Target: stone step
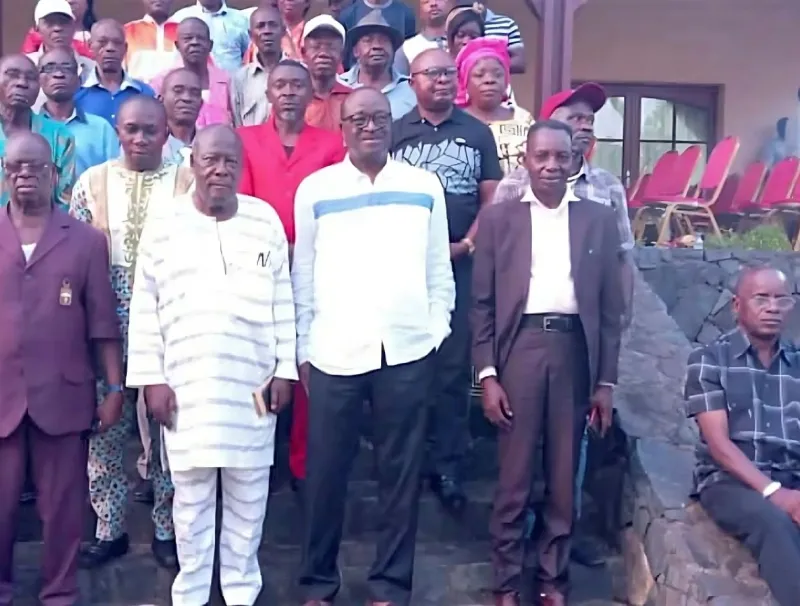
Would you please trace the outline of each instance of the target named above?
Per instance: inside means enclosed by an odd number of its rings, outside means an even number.
[[[417,547],[414,594],[411,601],[414,606],[488,606],[493,602],[489,589],[492,583],[488,544],[482,542],[457,544],[421,544]],[[79,578],[82,595],[87,605],[108,606],[169,605],[169,589],[173,578],[171,574],[158,568],[145,546],[137,546],[128,555],[100,570],[89,572],[81,571]],[[260,552],[264,588],[256,606],[289,606],[300,603],[296,591],[296,573],[300,558],[299,548],[266,545]],[[570,570],[573,590],[570,602],[571,606],[613,606],[622,568],[621,559],[613,558],[606,568],[592,569],[575,566]],[[372,544],[344,542],[339,557],[344,586],[336,603],[351,606],[364,604],[367,598],[365,580],[374,552]],[[38,588],[38,561],[42,548],[36,542],[18,546],[15,555],[15,606],[35,606]],[[215,581],[210,606],[223,606]]]
[[[420,542],[484,540],[488,537],[488,521],[493,495],[493,484],[489,482],[472,482],[465,485],[470,502],[460,516],[456,517],[444,509],[432,493],[425,489],[420,500],[420,508],[418,538]],[[297,545],[302,531],[302,513],[297,495],[286,486],[270,494],[264,532],[264,542],[268,544]],[[371,536],[377,530],[377,489],[374,481],[350,481],[347,512],[344,527],[344,540],[360,540]],[[152,538],[153,529],[148,505],[130,502],[127,527],[131,542],[137,544],[149,544]],[[41,541],[41,528],[34,506],[29,505],[21,508],[21,518],[19,527],[18,540],[24,542]],[[88,508],[87,523],[84,535],[87,541],[94,537],[94,513]]]

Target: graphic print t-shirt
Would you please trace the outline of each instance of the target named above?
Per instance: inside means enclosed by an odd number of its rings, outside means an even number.
[[[460,109],[454,109],[452,115],[440,125],[434,125],[423,119],[416,108],[393,123],[393,137],[392,154],[395,159],[436,174],[445,192],[450,242],[458,242],[463,239],[477,216],[480,206],[479,186],[481,182],[501,180],[503,174],[499,160],[494,136],[488,126]]]

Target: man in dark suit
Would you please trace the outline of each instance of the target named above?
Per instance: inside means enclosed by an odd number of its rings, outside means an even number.
[[[566,603],[567,577],[574,510],[573,506],[574,476],[580,442],[587,418],[602,433],[611,423],[613,386],[616,382],[623,304],[619,267],[620,242],[613,210],[598,203],[576,197],[567,185],[572,156],[572,129],[563,123],[545,120],[530,127],[525,162],[531,185],[496,202],[481,213],[474,258],[471,321],[473,336],[473,362],[481,382],[484,413],[499,429],[499,479],[490,526],[497,606],[518,606],[524,553],[524,524],[535,468],[534,461],[540,436],[544,441],[546,494],[543,512],[537,516],[536,541],[540,606],[561,606]],[[513,192],[513,188],[499,188],[498,192]]]
[[[45,606],[65,606],[77,603],[77,559],[86,508],[88,435],[93,427],[101,431],[118,421],[122,410],[122,359],[115,296],[110,285],[109,254],[104,235],[54,207],[52,201],[57,175],[48,143],[39,134],[20,132],[9,137],[2,162],[4,190],[10,194],[9,206],[0,210],[0,410],[0,606],[10,605],[13,597],[12,560],[17,511],[25,473],[26,450],[30,452],[33,478],[38,492],[38,510],[43,522],[43,584],[38,601]],[[101,368],[108,385],[108,395],[97,407],[94,366]]]

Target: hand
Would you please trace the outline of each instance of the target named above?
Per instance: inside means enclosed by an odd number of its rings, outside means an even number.
[[[800,491],[781,488],[768,498],[769,500],[780,509],[789,515],[796,524],[800,524]]]
[[[150,413],[157,422],[168,429],[173,429],[175,412],[177,412],[177,405],[175,393],[168,385],[163,384],[144,387],[144,394],[146,405]]]
[[[463,241],[456,243],[450,243],[450,256],[451,260],[454,260],[469,254],[469,248]]]
[[[507,395],[498,381],[496,377],[487,377],[481,381],[481,396],[484,413],[487,419],[494,425],[501,429],[508,430],[511,426],[513,415]]]
[[[281,412],[291,401],[292,397],[292,382],[286,379],[274,378],[270,384],[270,409],[272,413],[277,414]]]
[[[613,413],[613,391],[610,386],[602,385],[597,387],[593,395],[590,400],[590,424],[596,428],[602,438],[611,426]]]
[[[298,367],[299,379],[302,386],[307,396],[309,395],[310,368],[310,363],[307,362],[302,364]]]
[[[107,394],[99,406],[97,411],[98,419],[98,431],[105,432],[120,421],[123,413],[124,397],[121,392],[112,392]]]

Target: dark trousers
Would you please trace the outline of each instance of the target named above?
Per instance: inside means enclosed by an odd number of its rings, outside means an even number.
[[[589,402],[587,350],[581,327],[571,333],[549,332],[524,324],[513,345],[506,365],[501,370],[500,381],[507,394],[513,413],[512,428],[498,435],[499,476],[490,524],[495,592],[520,592],[525,550],[526,515],[536,468],[537,445],[541,437],[546,491],[541,511],[537,511],[533,539],[539,562],[537,578],[542,590],[566,591],[571,536],[574,520],[574,479]]]
[[[444,341],[435,355],[435,368],[430,396],[430,423],[428,441],[430,461],[428,472],[459,478],[461,463],[469,443],[469,394],[471,383],[470,358],[470,335],[468,314],[470,305],[472,262],[470,258],[461,258],[453,264],[456,293],[455,308],[451,317],[451,333]]]
[[[383,365],[379,370],[356,376],[332,376],[312,367],[310,375],[308,441],[304,506],[306,518],[300,584],[306,600],[332,601],[340,589],[340,577],[337,565],[338,552],[342,536],[348,477],[359,446],[359,428],[365,401],[369,401],[372,409],[373,440],[378,484],[378,530],[376,556],[369,573],[368,584],[371,599],[403,606],[410,603],[427,411],[426,407],[432,368],[432,354],[418,361],[395,366]]]
[[[757,561],[761,577],[766,581],[778,603],[782,606],[796,606],[800,599],[800,528],[788,515],[758,493],[735,480],[731,479],[721,481],[704,488],[700,494],[700,501],[706,512],[720,527],[743,543]],[[787,478],[783,485],[788,488],[800,489],[798,482]],[[785,478],[775,478],[781,481]]]
[[[79,434],[56,436],[47,435],[26,418],[10,437],[0,439],[0,606],[12,604],[13,592],[13,553],[20,496],[26,474],[26,450],[30,451],[32,474],[38,495],[36,505],[43,527],[43,556],[42,569],[43,583],[39,596],[40,603],[46,606],[72,606],[78,602],[77,568],[78,552],[82,535],[88,490],[87,475],[88,441]]]

